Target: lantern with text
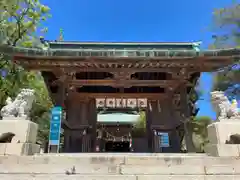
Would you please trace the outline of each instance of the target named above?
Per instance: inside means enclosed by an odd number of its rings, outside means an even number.
[[[111,98],[109,99],[107,99],[106,102],[106,106],[110,108],[115,108],[115,99]]]
[[[137,100],[135,99],[128,99],[127,103],[127,107],[132,108],[138,107],[137,106]]]
[[[105,106],[105,99],[96,99],[96,106],[100,108],[106,107]]]

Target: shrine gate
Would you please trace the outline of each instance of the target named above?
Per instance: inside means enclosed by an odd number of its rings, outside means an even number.
[[[170,146],[171,152],[180,152],[180,140],[179,127],[183,128],[185,132],[187,150],[190,152],[194,151],[193,145],[190,134],[187,127],[187,122],[193,114],[194,106],[189,103],[189,95],[193,90],[200,76],[200,72],[212,72],[234,63],[235,59],[239,57],[239,51],[235,49],[199,51],[199,43],[131,43],[81,42],[53,41],[44,41],[43,45],[39,47],[27,48],[13,47],[1,45],[0,51],[7,55],[11,56],[14,62],[28,70],[36,70],[41,72],[46,84],[53,102],[57,106],[64,106],[66,117],[62,123],[64,130],[64,152],[94,152],[98,143],[97,138],[97,115],[100,109],[127,109],[131,109],[138,112],[145,111],[146,117],[146,126],[145,143],[147,152],[160,152],[158,132],[167,132],[169,135]]]

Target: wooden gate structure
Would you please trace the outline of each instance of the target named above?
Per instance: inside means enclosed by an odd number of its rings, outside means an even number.
[[[96,136],[96,121],[97,117],[96,104],[96,98],[99,106],[104,105],[100,101],[107,98],[112,100],[108,100],[108,104],[117,104],[121,106],[138,106],[146,109],[148,151],[153,153],[158,151],[157,143],[155,144],[154,132],[159,131],[164,131],[171,132],[170,139],[171,145],[176,152],[180,151],[179,136],[176,132],[176,128],[185,122],[191,115],[188,103],[188,95],[196,83],[200,76],[200,72],[211,72],[232,64],[239,58],[240,51],[236,49],[227,49],[200,51],[196,48],[200,43],[123,43],[83,42],[45,41],[43,48],[27,48],[13,47],[1,45],[0,52],[12,57],[14,62],[28,70],[36,70],[41,72],[47,86],[52,99],[55,105],[64,105],[66,112],[66,119],[63,123],[65,141],[64,142],[65,152],[91,152],[95,151]],[[186,130],[186,143],[189,152],[194,150],[192,142],[188,132]]]

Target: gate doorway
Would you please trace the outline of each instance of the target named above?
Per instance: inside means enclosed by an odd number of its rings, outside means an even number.
[[[130,152],[130,142],[128,141],[107,141],[105,144],[105,152]]]

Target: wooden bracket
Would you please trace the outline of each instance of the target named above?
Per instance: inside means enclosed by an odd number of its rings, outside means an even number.
[[[172,75],[173,79],[177,79],[181,81],[182,80],[187,80],[190,76],[190,74],[187,68],[180,68],[178,72],[172,72]]]

